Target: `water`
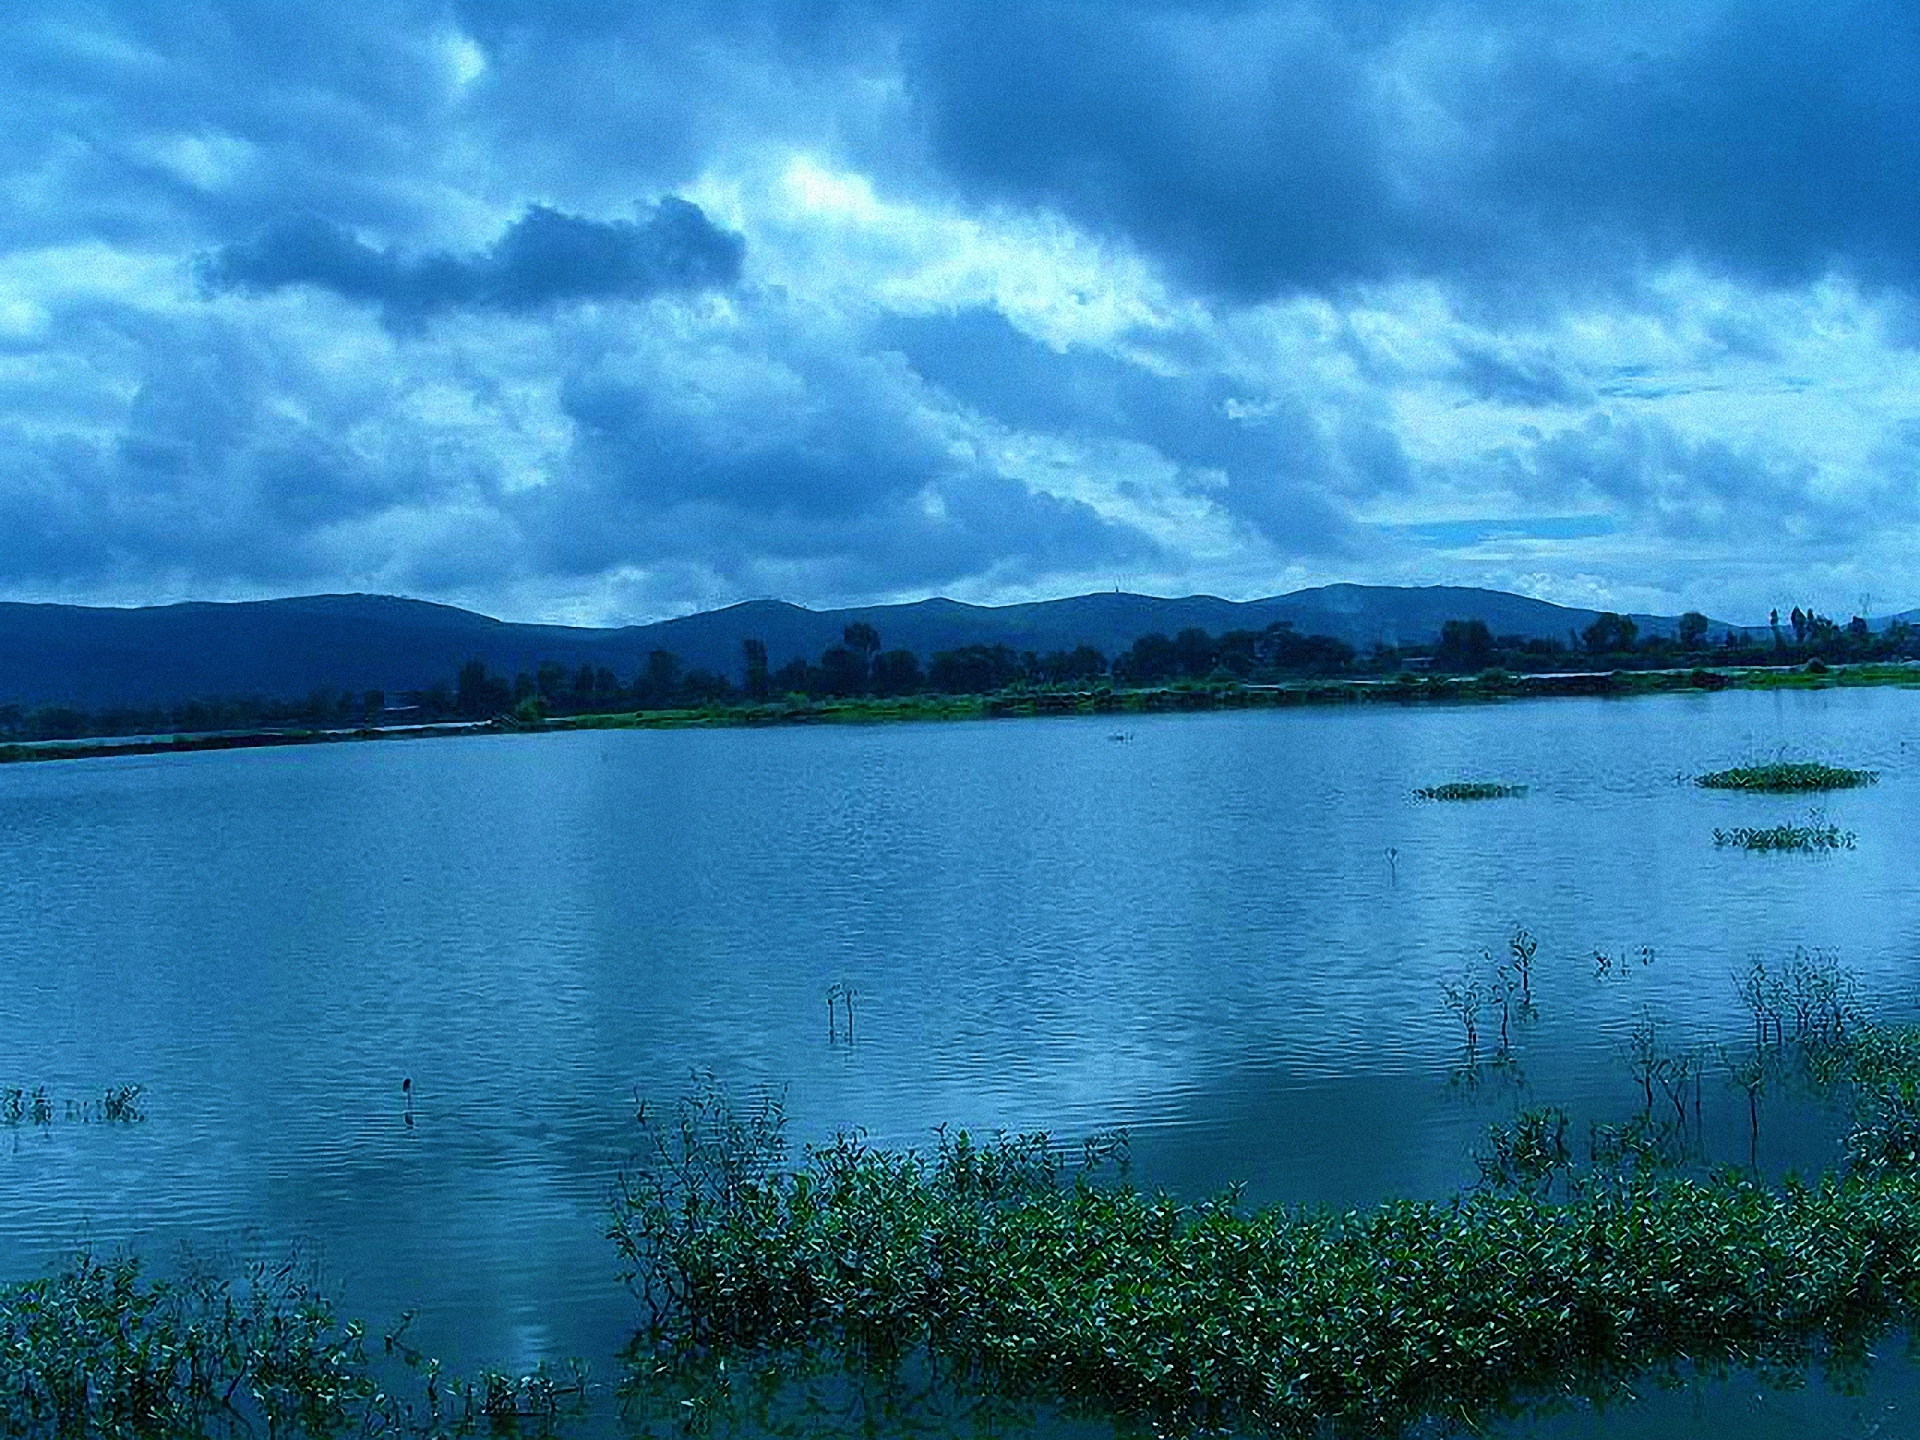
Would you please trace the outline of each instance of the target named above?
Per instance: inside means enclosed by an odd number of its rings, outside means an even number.
[[[1736,1042],[1749,1032],[1730,973],[1806,945],[1838,954],[1886,1010],[1911,1007],[1920,918],[1906,841],[1920,821],[1920,696],[1881,688],[1402,710],[1396,707],[911,726],[510,736],[12,766],[0,770],[0,1084],[44,1084],[57,1098],[144,1083],[148,1123],[0,1133],[0,1274],[35,1274],[83,1241],[239,1259],[301,1243],[343,1303],[377,1327],[417,1310],[411,1338],[458,1369],[584,1356],[604,1375],[636,1317],[602,1233],[611,1181],[633,1145],[632,1095],[673,1096],[696,1070],[784,1089],[799,1139],[860,1125],[881,1143],[924,1143],[936,1123],[1060,1133],[1128,1126],[1140,1178],[1193,1197],[1244,1180],[1253,1199],[1360,1205],[1390,1194],[1443,1194],[1472,1179],[1475,1140],[1523,1094],[1592,1117],[1624,1116],[1634,1102],[1619,1046],[1644,1014],[1676,1045]],[[1835,857],[1759,856],[1713,848],[1714,827],[1804,818],[1807,800],[1702,792],[1681,777],[1781,752],[1880,769],[1881,784],[1818,802],[1860,845]],[[1518,1038],[1523,1082],[1452,1083],[1462,1038],[1439,987],[1524,924],[1537,938],[1537,1021]],[[1912,1370],[1887,1364],[1865,1401],[1813,1392],[1767,1400],[1784,1433],[1860,1435],[1887,1404],[1913,1423]],[[1602,1423],[1606,1434],[1690,1435],[1698,1408],[1734,1415],[1738,1386],[1649,1401]],[[1763,1164],[1813,1169],[1830,1155],[1822,1126],[1782,1114],[1762,1128]],[[1413,787],[1458,777],[1526,783],[1525,799],[1451,804],[1415,801]],[[1745,1109],[1708,1077],[1709,1137],[1728,1159],[1746,1158]],[[856,1041],[829,1041],[826,993],[835,982],[854,987]],[[1645,946],[1655,958],[1598,981],[1594,950],[1628,958]],[[1527,1433],[1599,1434],[1576,1416]]]

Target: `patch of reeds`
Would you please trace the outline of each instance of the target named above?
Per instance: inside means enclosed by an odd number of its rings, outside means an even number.
[[[1856,848],[1857,832],[1843,831],[1836,825],[1816,818],[1804,825],[1789,823],[1768,827],[1735,827],[1728,829],[1716,828],[1713,833],[1715,846],[1739,848],[1759,852],[1828,852]]]
[[[1458,781],[1417,788],[1414,793],[1417,798],[1435,801],[1466,801],[1521,797],[1527,793],[1527,786],[1481,781]]]
[[[1545,1194],[1570,1157],[1564,1114],[1541,1110],[1515,1126],[1489,1174],[1511,1178],[1444,1203],[1394,1202],[1365,1213],[1243,1209],[1235,1192],[1193,1207],[1129,1185],[1104,1146],[1069,1164],[1043,1135],[977,1142],[944,1133],[931,1153],[879,1149],[847,1136],[787,1164],[779,1105],[765,1099],[743,1119],[710,1091],[653,1122],[654,1165],[628,1175],[610,1231],[650,1312],[638,1361],[660,1371],[662,1353],[742,1359],[836,1346],[880,1364],[922,1354],[996,1393],[1057,1401],[1175,1435],[1246,1429],[1282,1436],[1393,1435],[1434,1422],[1471,1429],[1536,1397],[1614,1397],[1639,1373],[1743,1364],[1771,1369],[1862,1364],[1878,1336],[1920,1318],[1920,1106],[1875,1108],[1854,1132],[1847,1173],[1778,1190],[1729,1170],[1698,1178],[1615,1163],[1584,1170],[1556,1201]],[[1871,1052],[1920,1092],[1920,1040]]]
[[[1802,793],[1854,788],[1877,783],[1878,773],[1872,770],[1847,768],[1816,762],[1778,761],[1730,768],[1696,776],[1695,783],[1703,788],[1769,793]]]

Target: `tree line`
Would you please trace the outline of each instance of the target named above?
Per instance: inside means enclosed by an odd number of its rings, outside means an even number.
[[[924,663],[910,648],[886,649],[875,626],[855,621],[815,661],[798,656],[772,668],[766,643],[750,636],[741,643],[740,682],[656,648],[625,682],[610,667],[545,661],[510,678],[472,658],[452,677],[390,698],[384,691],[316,689],[302,700],[222,699],[87,711],[75,707],[0,705],[0,738],[31,740],[490,719],[507,714],[528,722],[553,716],[765,703],[784,699],[890,699],[914,695],[975,695],[1024,690],[1275,682],[1304,677],[1375,676],[1423,669],[1442,673],[1537,672],[1569,667],[1648,668],[1695,665],[1840,663],[1920,658],[1920,630],[1898,622],[1875,632],[1859,615],[1842,625],[1810,608],[1793,606],[1784,621],[1776,609],[1763,635],[1732,627],[1715,634],[1707,617],[1693,610],[1681,616],[1673,635],[1643,635],[1633,618],[1609,611],[1562,639],[1495,635],[1482,619],[1448,619],[1434,643],[1375,647],[1364,655],[1336,637],[1300,633],[1288,622],[1215,634],[1196,628],[1143,635],[1113,657],[1091,645],[1043,652],[977,643],[936,652]]]
[[[1436,643],[1428,651],[1414,646],[1397,653],[1402,661],[1424,657],[1428,668],[1450,673],[1476,673],[1489,669],[1536,671],[1574,664],[1605,664],[1612,668],[1664,668],[1677,666],[1854,663],[1920,658],[1920,630],[1899,620],[1875,632],[1864,617],[1855,615],[1844,626],[1812,610],[1793,606],[1784,627],[1778,610],[1771,611],[1767,636],[1757,636],[1743,627],[1726,627],[1714,635],[1712,622],[1701,612],[1689,611],[1679,617],[1673,635],[1642,634],[1632,617],[1605,611],[1583,629],[1569,631],[1567,640],[1497,636],[1479,619],[1446,620]]]

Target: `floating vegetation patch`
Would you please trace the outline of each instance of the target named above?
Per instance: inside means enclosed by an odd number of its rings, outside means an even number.
[[[650,1316],[633,1361],[648,1376],[673,1374],[673,1355],[744,1364],[832,1345],[881,1365],[925,1354],[982,1389],[1068,1405],[1179,1436],[1245,1429],[1284,1437],[1395,1436],[1431,1423],[1470,1429],[1536,1400],[1617,1398],[1639,1375],[1739,1365],[1785,1374],[1814,1363],[1852,1374],[1887,1330],[1920,1319],[1920,1196],[1912,1106],[1873,1105],[1851,1137],[1847,1173],[1778,1190],[1729,1169],[1695,1178],[1619,1162],[1570,1174],[1566,1117],[1550,1109],[1525,1116],[1484,1164],[1490,1184],[1446,1203],[1393,1202],[1366,1213],[1242,1209],[1236,1192],[1193,1207],[1127,1184],[1121,1150],[1097,1144],[1071,1164],[1041,1135],[978,1143],[944,1132],[932,1153],[878,1149],[846,1136],[787,1164],[779,1103],[765,1099],[743,1117],[710,1091],[651,1121],[652,1159],[625,1178],[610,1231]],[[1883,1041],[1868,1050],[1883,1097],[1912,1093],[1920,1045]]]
[[[1734,827],[1730,829],[1714,829],[1715,846],[1740,848],[1762,852],[1827,852],[1856,848],[1857,832],[1843,831],[1835,824],[1817,821],[1805,825],[1787,824],[1769,827]]]
[[[1463,801],[1521,797],[1527,793],[1527,786],[1480,781],[1460,781],[1419,788],[1413,793],[1420,799],[1438,801]]]
[[[30,1090],[15,1086],[0,1087],[0,1125],[14,1130],[24,1126],[47,1127],[63,1114],[66,1120],[84,1123],[133,1124],[144,1122],[147,1117],[141,1101],[146,1089],[141,1085],[107,1086],[98,1099],[68,1099],[58,1106],[43,1085]]]
[[[1733,768],[1699,775],[1694,782],[1701,787],[1767,793],[1802,793],[1861,787],[1878,782],[1878,771],[1840,767],[1817,762],[1786,762],[1782,761]]]

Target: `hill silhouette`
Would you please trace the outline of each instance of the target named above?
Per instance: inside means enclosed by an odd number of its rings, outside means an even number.
[[[856,619],[875,626],[887,647],[911,649],[922,657],[971,643],[1043,652],[1090,644],[1113,656],[1143,634],[1196,627],[1215,634],[1287,621],[1303,634],[1328,634],[1355,646],[1431,643],[1445,619],[1482,619],[1495,634],[1566,641],[1599,613],[1497,591],[1455,587],[1389,587],[1339,584],[1241,603],[1204,595],[1170,599],[1119,592],[989,608],[938,598],[906,604],[821,611],[764,599],[643,626],[596,628],[508,623],[452,606],[381,595],[323,595],[238,603],[201,602],[128,609],[0,602],[0,703],[101,708],[233,696],[294,700],[318,689],[399,693],[448,679],[470,658],[509,676],[546,662],[611,668],[623,681],[631,678],[655,648],[674,652],[686,666],[741,678],[741,640],[751,636],[766,643],[773,667],[801,655],[813,660]],[[1643,635],[1672,633],[1674,618],[1634,615]]]

